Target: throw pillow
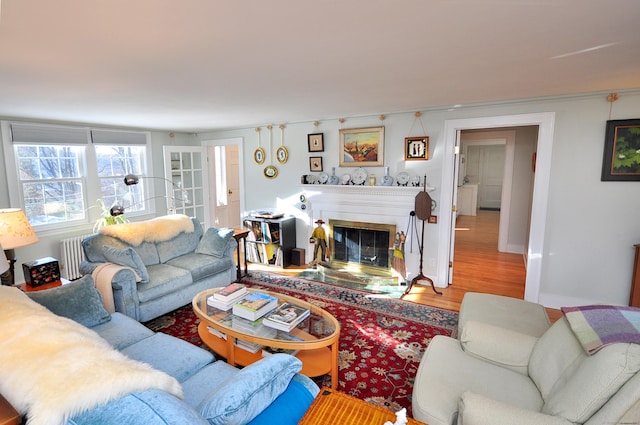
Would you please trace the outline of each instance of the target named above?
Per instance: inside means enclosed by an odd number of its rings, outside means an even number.
[[[293,376],[302,369],[302,362],[296,358],[285,354],[273,354],[244,368],[219,386],[205,397],[198,409],[204,418],[208,420],[211,425],[232,425],[245,424],[253,419],[276,399],[280,394],[284,392]]]
[[[58,287],[43,291],[27,292],[28,297],[37,303],[42,305],[55,314],[61,316],[71,319],[87,327],[92,327],[111,320],[110,314],[105,310],[100,293],[96,289],[92,278],[89,274],[80,279]]]
[[[205,232],[196,249],[195,253],[211,255],[217,257],[222,258],[227,247],[234,233],[233,229],[225,228],[215,228],[211,227]]]
[[[132,247],[124,248],[117,248],[105,245],[103,247],[103,254],[108,261],[119,265],[132,268],[140,278],[140,283],[149,283],[149,276],[146,267],[137,252]]]

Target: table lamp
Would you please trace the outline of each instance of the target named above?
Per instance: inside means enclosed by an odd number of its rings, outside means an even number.
[[[14,265],[16,261],[15,253],[14,249],[26,246],[37,242],[38,238],[36,234],[23,211],[17,208],[11,208],[7,209],[0,209],[0,245],[3,249],[3,257],[6,257],[8,264],[8,268],[2,272],[1,281],[3,285],[14,285]],[[4,267],[4,262],[0,266],[1,271]]]

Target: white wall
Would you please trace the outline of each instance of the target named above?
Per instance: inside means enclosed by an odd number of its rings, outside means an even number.
[[[403,170],[413,174],[426,174],[430,185],[437,189],[430,195],[438,202],[441,198],[443,164],[450,159],[443,157],[443,130],[445,120],[550,112],[554,112],[556,118],[552,153],[544,252],[542,258],[540,301],[550,307],[591,303],[613,303],[628,304],[634,244],[640,242],[640,182],[600,182],[604,143],[604,133],[610,105],[603,93],[577,97],[526,101],[447,111],[423,111],[422,121],[430,138],[430,160],[423,162],[403,162],[403,137],[420,135],[420,125],[414,125],[414,112],[393,114],[389,113],[383,123],[385,127],[385,165],[390,166],[392,176]],[[286,124],[284,141],[291,158],[282,166],[272,158],[272,153],[280,143],[280,131],[275,122],[270,153],[268,133],[262,124],[262,145],[269,155],[263,167],[254,163],[251,154],[257,146],[257,136],[254,128],[207,133],[198,136],[201,140],[242,136],[245,141],[245,204],[248,210],[276,206],[279,201],[294,204],[300,192],[300,175],[308,173],[307,133],[323,132],[325,137],[324,167],[330,173],[333,166],[339,176],[347,172],[350,168],[338,168],[338,132],[340,128],[354,128],[380,125],[379,116],[348,118],[342,126],[337,119],[321,121],[318,129],[311,123]],[[448,229],[440,229],[440,224],[427,226],[425,250],[425,274],[433,274],[437,263],[446,253],[438,252],[436,240],[448,236]],[[620,92],[620,99],[613,106],[612,119],[638,118],[640,107],[640,90]],[[279,168],[277,179],[269,180],[262,176],[262,168],[271,161]],[[439,202],[434,214],[448,214],[448,207]],[[382,167],[366,169],[379,177],[383,172]],[[310,233],[311,229],[298,228],[298,234]]]

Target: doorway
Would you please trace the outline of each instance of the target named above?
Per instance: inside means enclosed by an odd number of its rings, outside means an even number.
[[[508,128],[513,127],[538,126],[536,171],[533,177],[529,224],[526,232],[525,258],[527,274],[525,282],[524,299],[535,302],[539,299],[548,194],[555,113],[530,114],[453,120],[445,121],[444,137],[445,141],[444,154],[445,158],[443,170],[442,205],[451,206],[452,214],[441,213],[443,231],[449,231],[449,238],[443,237],[439,238],[438,252],[451,254],[438,259],[438,283],[448,282],[453,272],[453,257],[455,238],[455,222],[456,216],[454,199],[457,194],[456,154],[460,147],[460,135],[463,130]]]
[[[216,227],[241,228],[241,213],[244,207],[243,189],[242,150],[242,138],[225,139],[202,141],[207,148],[207,155],[209,171],[211,178],[210,184],[211,214],[211,223]]]

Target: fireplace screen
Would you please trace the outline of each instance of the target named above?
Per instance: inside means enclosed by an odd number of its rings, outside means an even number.
[[[378,267],[386,269],[390,268],[390,241],[391,235],[395,234],[395,226],[370,223],[362,223],[331,220],[330,223],[331,227],[332,259],[334,261],[358,264],[364,266]]]

